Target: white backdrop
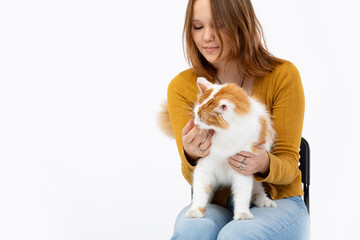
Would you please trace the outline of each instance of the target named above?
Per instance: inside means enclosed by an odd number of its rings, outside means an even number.
[[[1,0],[0,5],[0,239],[72,240],[119,239],[169,239],[179,210],[190,202],[190,190],[180,171],[180,162],[174,142],[161,134],[156,126],[156,115],[160,104],[166,97],[166,89],[170,80],[188,67],[183,55],[181,37],[186,1],[155,0],[151,1],[81,0],[33,0]],[[292,61],[301,73],[306,96],[306,113],[303,134],[311,144],[311,201],[312,239],[360,239],[358,228],[359,203],[356,184],[360,158],[358,153],[359,129],[359,57],[358,5],[355,0],[318,0],[314,1],[296,0],[254,0],[253,4],[264,29],[269,50],[277,56]]]

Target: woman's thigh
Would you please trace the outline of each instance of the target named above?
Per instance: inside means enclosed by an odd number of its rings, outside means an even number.
[[[223,227],[219,233],[218,238],[220,240],[230,239],[235,240],[240,239],[244,239],[248,240],[253,239],[275,239],[279,240],[283,239],[290,240],[298,240],[309,239],[310,231],[310,219],[305,205],[301,197],[292,197],[274,201],[277,203],[277,208],[261,208],[255,207],[251,208],[251,212],[254,216],[255,219],[238,221],[231,221]]]
[[[178,240],[182,239],[187,240],[195,240],[204,239],[208,240],[217,239],[218,234],[221,229],[228,223],[232,220],[233,214],[228,209],[218,205],[212,204],[208,204],[206,210],[204,218],[187,218],[185,215],[190,207],[190,205],[184,208],[179,214],[177,218],[175,223],[174,234],[171,239],[174,240]]]

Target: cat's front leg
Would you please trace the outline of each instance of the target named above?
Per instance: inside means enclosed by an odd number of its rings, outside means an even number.
[[[186,213],[186,217],[195,218],[200,218],[205,216],[206,206],[210,199],[212,195],[213,190],[213,186],[212,179],[208,176],[212,174],[209,174],[205,169],[198,166],[197,166],[194,172],[193,185],[193,197],[192,204],[190,208]]]
[[[232,188],[234,205],[234,220],[243,220],[250,219],[254,218],[250,211],[250,203],[252,192],[253,183],[252,176],[239,175],[235,176],[232,184]]]
[[[252,200],[257,207],[277,207],[276,203],[267,196],[261,182],[257,182],[254,178],[253,182],[254,184],[252,194]]]

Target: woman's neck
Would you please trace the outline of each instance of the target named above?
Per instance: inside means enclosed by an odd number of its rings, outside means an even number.
[[[219,64],[215,66],[217,70],[217,77],[220,84],[229,83],[234,83],[238,85],[243,87],[243,89],[249,94],[247,95],[251,95],[253,84],[253,79],[247,78],[245,77],[244,73],[240,73],[238,69],[237,65],[234,61],[226,64]]]
[[[242,84],[244,78],[244,74],[240,73],[238,69],[237,64],[234,62],[230,62],[228,63],[224,63],[220,64],[220,63],[215,66],[217,70],[217,77],[220,81],[222,84],[227,83],[234,83],[240,85]]]

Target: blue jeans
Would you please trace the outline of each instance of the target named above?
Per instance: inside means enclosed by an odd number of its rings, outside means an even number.
[[[297,196],[278,200],[274,200],[277,204],[277,208],[259,208],[252,205],[251,212],[254,216],[254,219],[248,220],[234,221],[231,200],[228,208],[213,204],[208,204],[204,218],[188,218],[184,216],[190,206],[185,207],[178,216],[175,225],[174,234],[171,239],[174,240],[201,240],[210,240],[214,239],[223,240],[235,240],[244,239],[249,240],[254,239],[299,240],[303,240],[310,239],[310,219],[305,205],[301,196]]]

